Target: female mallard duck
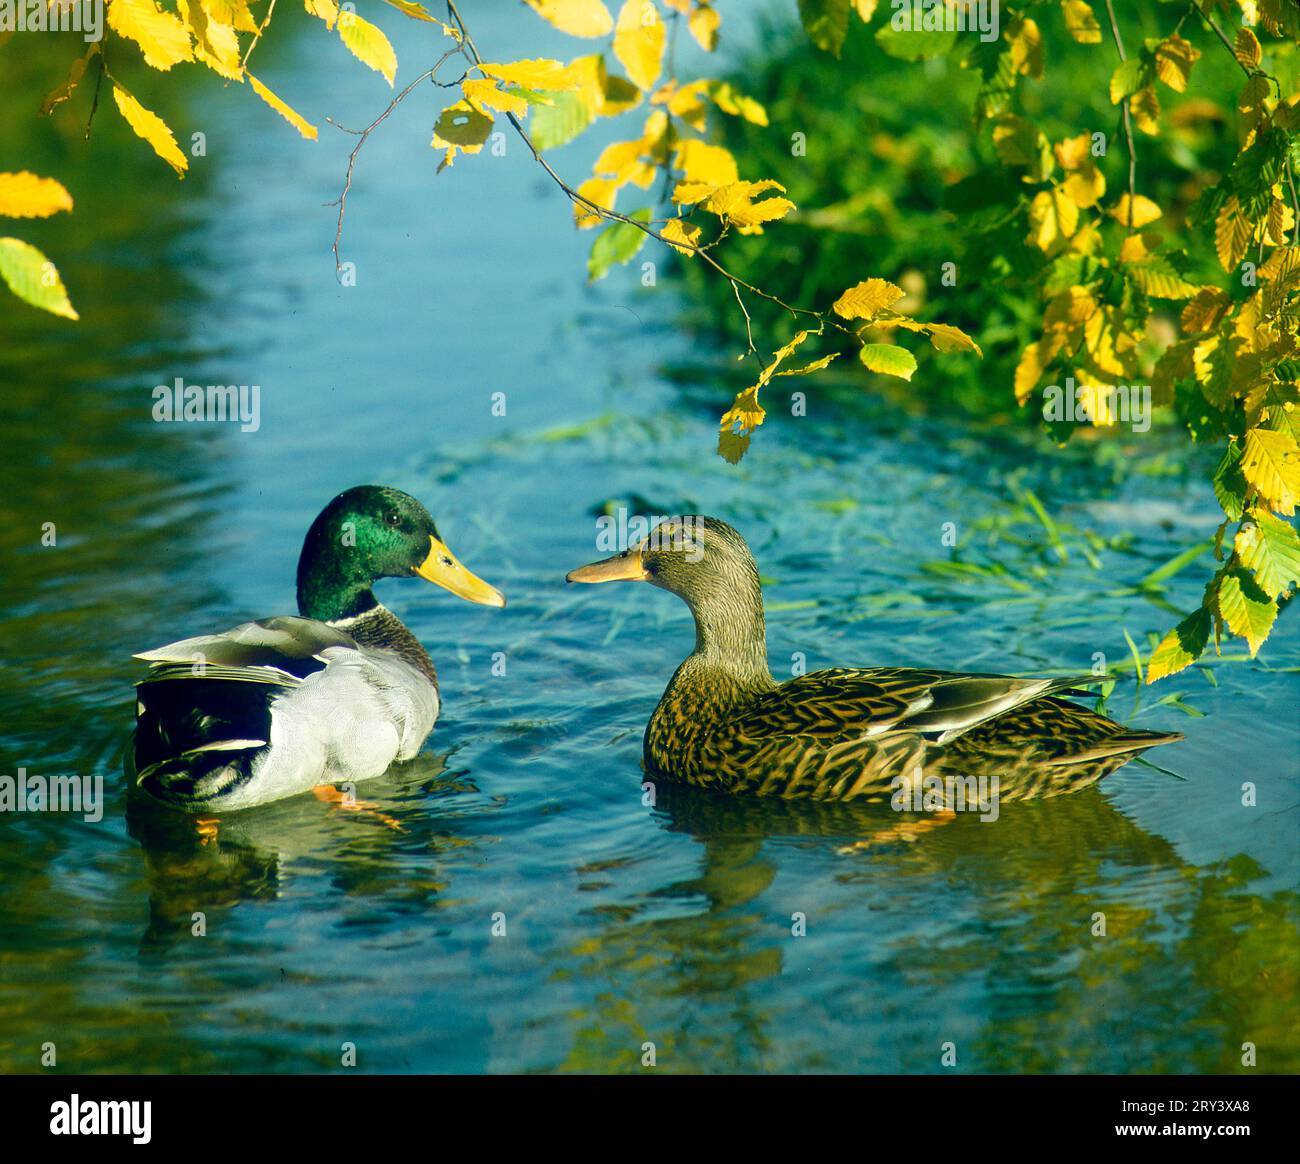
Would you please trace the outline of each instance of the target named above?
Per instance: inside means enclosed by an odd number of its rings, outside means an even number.
[[[442,542],[432,517],[418,500],[394,488],[361,485],[339,495],[315,518],[305,538],[296,574],[299,617],[283,616],[243,624],[223,633],[190,638],[135,656],[154,664],[139,686],[134,756],[137,785],[159,800],[190,811],[244,808],[338,781],[358,782],[382,774],[394,761],[414,757],[433,727],[441,706],[434,664],[413,634],[376,599],[370,587],[380,578],[420,576],[473,603],[501,607],[506,601],[499,592],[463,567]]]
[[[1096,679],[1032,679],[899,668],[833,669],[805,674],[778,685],[767,666],[763,607],[758,571],[745,541],[731,526],[712,518],[693,516],[662,521],[638,546],[568,573],[568,582],[646,581],[679,595],[691,609],[696,627],[696,648],[674,673],[646,729],[644,745],[646,768],[663,776],[732,792],[838,800],[883,797],[930,776],[966,778],[996,772],[1001,800],[1052,796],[1091,784],[1149,747],[1182,739],[1181,735],[1129,729],[1057,695],[1087,695],[1075,688]]]

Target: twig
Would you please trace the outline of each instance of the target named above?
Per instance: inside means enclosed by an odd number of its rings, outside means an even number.
[[[386,108],[369,126],[362,130],[351,130],[330,120],[336,127],[346,132],[358,135],[359,139],[349,156],[344,185],[339,197],[326,205],[337,205],[339,209],[335,236],[332,249],[336,264],[336,275],[341,271],[340,246],[347,200],[351,188],[357,159],[370,134],[393,113],[397,106],[419,85],[427,79],[435,79],[436,72],[449,59],[459,53],[461,49],[457,48],[446,52],[434,66],[424,72],[397,94]]]
[[[1136,167],[1135,145],[1132,126],[1129,95],[1122,99],[1122,118],[1129,160],[1128,175],[1128,222],[1127,227],[1130,234],[1134,231]],[[1121,63],[1127,63],[1126,54],[1116,18],[1112,0],[1106,0],[1106,7],[1113,37]]]
[[[1211,16],[1200,9],[1199,5],[1193,3],[1192,7],[1201,17],[1203,21],[1213,32],[1221,42],[1248,78],[1253,75],[1253,71],[1237,57],[1235,48]]]
[[[747,336],[747,344],[749,352],[757,358],[758,354],[753,339],[750,315],[741,296],[739,288],[734,280],[730,283],[745,320]]]
[[[254,33],[253,38],[249,44],[241,64],[241,72],[246,72],[248,61],[254,49],[259,42],[263,33],[269,25],[276,5],[276,0],[271,0],[263,21]]]
[[[92,126],[98,107],[103,80],[107,70],[107,63],[105,54],[102,45],[98,55],[99,61],[99,67],[92,99],[92,105],[88,116],[84,134],[84,140],[89,140]]]
[[[1297,198],[1297,188],[1295,183],[1292,162],[1288,156],[1286,164],[1286,172],[1292,201],[1293,217],[1293,231],[1300,231],[1300,202]]]

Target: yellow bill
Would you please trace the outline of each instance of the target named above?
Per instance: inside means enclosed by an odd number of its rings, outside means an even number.
[[[477,604],[499,607],[506,606],[506,599],[500,592],[465,568],[442,542],[430,535],[431,551],[420,565],[412,568],[417,575],[444,588],[458,597]]]

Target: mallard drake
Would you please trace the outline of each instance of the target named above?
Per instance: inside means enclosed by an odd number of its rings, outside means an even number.
[[[398,618],[378,602],[371,588],[379,578],[422,577],[473,603],[501,607],[505,597],[460,564],[441,539],[432,517],[418,500],[392,487],[358,486],[335,497],[314,520],[306,536],[297,567],[298,617],[284,616],[246,623],[221,633],[188,638],[135,656],[153,665],[138,686],[134,757],[137,786],[157,799],[190,812],[244,808],[338,782],[356,782],[380,775],[395,761],[414,757],[431,731],[441,706],[435,666],[421,644]]]
[[[645,581],[680,596],[690,608],[697,628],[695,650],[674,672],[643,736],[646,769],[690,784],[759,795],[842,800],[891,797],[933,776],[966,778],[995,772],[1001,801],[1051,796],[1088,786],[1146,749],[1181,739],[1181,734],[1129,729],[1062,696],[1087,696],[1081,686],[1099,682],[1096,678],[1038,679],[908,668],[831,669],[809,673],[777,684],[768,669],[761,588],[755,561],[741,534],[721,520],[693,515],[662,521],[645,539],[621,553],[569,572],[568,582]]]

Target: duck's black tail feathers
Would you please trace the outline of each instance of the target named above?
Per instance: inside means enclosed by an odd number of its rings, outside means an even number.
[[[137,785],[155,798],[180,807],[191,808],[216,802],[251,779],[256,761],[270,739],[271,704],[284,688],[256,683],[233,683],[217,679],[179,677],[147,680],[139,685],[134,755]]]

